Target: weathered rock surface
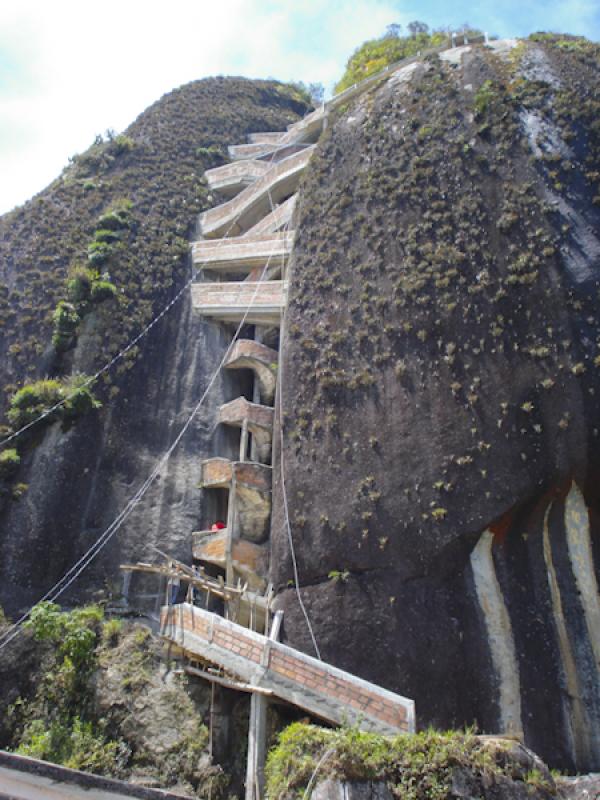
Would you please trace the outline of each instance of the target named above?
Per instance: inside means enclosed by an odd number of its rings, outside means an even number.
[[[52,302],[64,295],[68,267],[83,258],[99,214],[123,194],[131,198],[135,231],[113,270],[115,283],[128,299],[118,306],[107,304],[83,320],[76,349],[65,354],[60,370],[94,373],[138,333],[178,292],[190,275],[186,236],[192,230],[196,211],[212,203],[201,182],[204,170],[231,141],[244,141],[249,131],[284,128],[306,109],[306,104],[273,82],[218,78],[195,82],[171,92],[149,109],[125,132],[133,143],[132,151],[116,158],[100,144],[79,159],[67,174],[22,208],[0,219],[0,295],[12,308],[0,333],[0,386],[45,376],[56,359],[50,347]],[[12,616],[38,600],[80,557],[114,521],[149,476],[194,409],[231,340],[231,330],[194,315],[187,291],[133,350],[107,373],[110,388],[96,387],[104,407],[64,431],[58,423],[16,441],[23,462],[16,480],[29,486],[19,501],[0,491],[0,605]],[[214,454],[235,455],[235,434],[216,423],[219,405],[245,392],[245,373],[222,372],[178,448],[163,467],[147,495],[66,596],[72,599],[107,589],[118,595],[120,562],[156,557],[152,545],[188,561],[191,557],[191,531],[222,515],[207,503],[201,507],[199,461]],[[83,174],[91,170],[91,188],[85,190]],[[96,165],[97,151],[109,162]],[[157,586],[143,586],[145,594]]]
[[[415,699],[419,722],[447,727],[476,722],[484,732],[523,731],[526,743],[552,765],[585,771],[600,766],[599,600],[598,463],[600,217],[598,192],[596,115],[600,62],[598,47],[568,38],[548,37],[494,53],[480,47],[466,48],[459,66],[433,57],[368,94],[330,123],[308,170],[297,210],[297,236],[291,269],[291,294],[281,359],[286,485],[303,599],[324,659]],[[311,640],[296,598],[279,481],[275,487],[271,564],[289,643],[312,652]]]

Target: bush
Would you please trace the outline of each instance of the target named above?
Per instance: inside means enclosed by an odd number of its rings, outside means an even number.
[[[318,764],[320,778],[328,776],[351,781],[387,781],[394,796],[412,800],[444,800],[451,795],[453,775],[456,769],[468,769],[476,777],[488,783],[496,777],[506,775],[518,780],[525,780],[525,768],[519,773],[507,758],[501,766],[472,732],[428,730],[417,734],[389,736],[363,732],[354,727],[332,730],[302,723],[294,723],[279,734],[277,745],[269,752],[265,773],[268,797],[272,800],[280,800],[301,797]]]
[[[444,31],[428,33],[418,33],[414,36],[399,37],[384,35],[380,38],[366,41],[355,51],[347,62],[345,72],[341,79],[335,87],[334,92],[338,93],[358,82],[380,71],[389,65],[414,55],[427,48],[439,47],[448,41],[448,34]]]
[[[107,147],[109,154],[115,157],[129,152],[133,150],[135,146],[135,141],[123,133],[110,139]]]
[[[128,200],[122,200],[112,205],[114,206],[99,217],[98,222],[98,229],[110,230],[115,231],[122,230],[129,227],[130,223],[130,212],[133,204]]]
[[[94,241],[87,247],[87,256],[90,263],[94,265],[100,265],[107,261],[110,256],[113,252],[113,245],[104,241]]]
[[[67,284],[67,290],[69,299],[72,303],[79,304],[85,304],[88,300],[90,296],[91,288],[94,277],[94,273],[86,267],[80,266],[74,266],[71,271]]]
[[[41,641],[47,641],[58,646],[58,652],[65,660],[67,659],[78,669],[89,667],[93,658],[100,624],[103,620],[104,613],[101,607],[93,605],[76,608],[69,612],[62,612],[59,605],[49,602],[43,602],[35,606],[25,627],[31,630],[36,640]]]
[[[114,646],[117,644],[123,629],[123,620],[117,618],[113,618],[103,623],[102,629],[102,641],[110,646]]]
[[[120,230],[113,230],[104,228],[100,228],[94,232],[94,241],[98,242],[102,242],[111,243],[120,240],[122,234]]]
[[[19,467],[21,459],[16,449],[11,448],[0,452],[0,479],[6,480],[14,477]]]
[[[88,379],[84,374],[78,374],[60,381],[52,379],[41,380],[24,386],[13,395],[10,401],[7,417],[14,428],[19,428],[29,423],[60,402],[65,402],[46,417],[48,422],[61,417],[72,419],[94,409],[101,407],[101,403],[93,395],[91,389],[92,384],[84,385]]]
[[[96,399],[91,390],[91,384],[87,384],[88,376],[81,374],[75,374],[65,379],[63,383],[63,389],[64,396],[69,398],[65,403],[63,407],[63,416],[69,419],[76,418],[101,407],[101,402]]]
[[[84,722],[77,716],[71,720],[64,721],[54,720],[48,727],[43,720],[35,720],[28,724],[23,733],[20,744],[16,751],[18,754],[61,764],[67,767],[97,774],[119,776],[130,756],[129,748],[122,742],[108,740],[88,722]]]
[[[7,416],[13,427],[20,427],[28,423],[63,399],[63,389],[61,383],[57,380],[45,379],[24,386],[12,396]]]
[[[430,32],[428,26],[423,23],[416,22],[408,24],[410,29],[413,25],[413,34],[402,37],[387,32],[382,37],[364,42],[352,55],[347,62],[344,74],[334,89],[334,93],[338,93],[358,82],[380,71],[389,65],[410,57],[426,49],[441,47],[449,43],[449,32],[443,29],[435,30]],[[482,31],[465,26],[464,33],[470,37],[482,36]]]
[[[52,343],[57,351],[64,351],[73,345],[75,339],[74,334],[80,321],[80,317],[73,304],[63,300],[59,302],[54,312],[53,317],[54,329],[52,337]]]
[[[97,303],[103,302],[104,300],[109,299],[115,296],[117,291],[116,287],[110,281],[104,280],[99,280],[92,283],[91,294],[91,298],[92,302]]]

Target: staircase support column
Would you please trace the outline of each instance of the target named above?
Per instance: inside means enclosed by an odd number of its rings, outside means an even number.
[[[248,748],[246,782],[245,800],[261,800],[264,794],[264,769],[266,757],[266,731],[268,700],[266,696],[257,692],[253,692],[251,698],[248,739]]]

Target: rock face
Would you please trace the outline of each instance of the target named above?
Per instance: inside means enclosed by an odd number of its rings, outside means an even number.
[[[119,352],[178,293],[190,276],[187,235],[191,233],[196,213],[212,203],[201,178],[206,167],[221,162],[227,143],[244,139],[249,132],[284,128],[306,110],[306,103],[290,89],[274,82],[219,78],[191,83],[165,96],[146,112],[119,139],[97,144],[77,159],[64,175],[31,202],[0,219],[0,301],[9,308],[0,330],[1,382],[9,393],[26,380],[80,371],[91,375]],[[142,340],[102,378],[95,390],[104,408],[63,430],[58,422],[15,441],[21,455],[21,469],[16,479],[29,487],[18,501],[0,491],[0,604],[11,616],[35,602],[69,569],[127,505],[171,444],[204,392],[231,339],[231,331],[193,315],[188,289]],[[73,599],[107,587],[118,592],[120,562],[155,557],[152,545],[188,561],[191,557],[191,530],[218,517],[218,510],[200,506],[199,465],[216,447],[227,456],[231,434],[213,426],[220,403],[245,391],[245,373],[221,373],[179,447],[161,471],[149,492],[67,596]],[[75,349],[60,355],[50,346],[52,308],[65,293],[68,270],[86,257],[86,249],[100,214],[124,196],[132,202],[129,236],[109,268],[119,294],[118,301],[108,301],[83,319]]]
[[[434,56],[402,70],[331,121],[307,172],[297,214],[290,297],[281,360],[285,484],[303,599],[323,658],[415,700],[419,722],[447,727],[476,722],[484,732],[523,731],[526,743],[552,765],[583,771],[600,767],[600,643],[598,491],[600,209],[597,125],[600,49],[577,38],[541,36],[536,41],[460,49],[451,61]],[[289,643],[312,652],[311,638],[297,602],[279,478],[275,486],[271,563]],[[273,475],[280,475],[281,452],[277,453]]]

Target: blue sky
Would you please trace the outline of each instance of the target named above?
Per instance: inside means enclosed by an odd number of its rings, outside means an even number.
[[[0,4],[0,214],[27,200],[60,173],[69,156],[86,148],[97,134],[109,129],[122,130],[145,108],[169,90],[188,81],[214,74],[236,74],[323,83],[329,89],[341,74],[349,54],[366,39],[382,34],[388,24],[420,19],[435,27],[468,23],[503,37],[526,35],[535,30],[554,30],[581,34],[600,40],[600,0],[482,0],[476,4],[456,0],[450,8],[447,0],[283,0],[117,0],[20,0]]]

